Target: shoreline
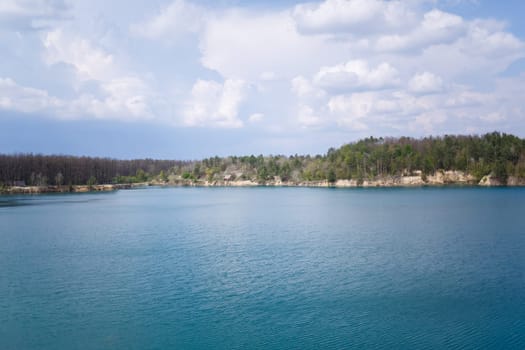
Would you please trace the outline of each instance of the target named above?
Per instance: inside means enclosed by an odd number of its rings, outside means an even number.
[[[124,189],[131,189],[135,187],[141,187],[145,185],[143,183],[139,186],[133,186],[136,184],[103,184],[99,185],[83,185],[47,186],[10,186],[0,189],[0,194],[33,194],[56,193],[82,193],[105,192],[109,192]]]
[[[251,180],[214,180],[216,181],[182,179],[169,182],[153,181],[140,183],[122,184],[81,185],[59,186],[11,186],[0,189],[0,194],[33,194],[56,193],[82,193],[107,192],[153,186],[158,187],[301,187],[324,188],[369,188],[430,187],[464,186],[475,187],[520,187],[525,186],[525,178],[509,177],[505,184],[487,174],[479,182],[471,175],[458,171],[442,171],[429,176],[417,175],[379,177],[374,179],[358,180],[353,179],[330,182],[326,180],[316,181],[283,181],[278,178],[262,182]]]

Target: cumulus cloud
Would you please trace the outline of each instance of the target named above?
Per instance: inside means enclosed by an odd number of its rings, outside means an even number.
[[[356,94],[344,95],[339,95],[331,98],[328,103],[328,107],[331,113],[335,114],[338,116],[337,120],[338,124],[349,127],[350,129],[363,130],[367,128],[366,121],[367,123],[366,117],[370,116],[374,107],[374,98],[373,94],[367,93],[354,93]]]
[[[264,118],[264,114],[260,113],[254,113],[249,116],[248,121],[251,123],[256,123],[261,122]]]
[[[450,95],[446,100],[444,104],[445,107],[455,108],[472,107],[479,106],[489,101],[493,101],[495,99],[491,94],[472,91],[463,87],[460,91],[453,91]]]
[[[81,116],[94,118],[149,119],[187,126],[237,128],[247,123],[271,125],[280,131],[301,126],[323,131],[332,128],[355,130],[378,128],[390,134],[411,128],[412,132],[471,126],[476,123],[492,128],[502,125],[519,125],[525,105],[521,96],[525,78],[502,79],[500,75],[513,62],[525,56],[525,44],[504,21],[467,18],[441,8],[442,3],[434,1],[368,0],[327,0],[301,3],[293,6],[257,8],[242,5],[213,7],[187,0],[173,0],[156,10],[144,5],[141,17],[132,24],[126,16],[108,25],[113,36],[111,43],[99,39],[105,35],[89,35],[94,29],[85,24],[95,21],[77,10],[77,3],[54,0],[17,1],[7,0],[0,3],[0,33],[2,37],[0,75],[0,108],[30,113],[45,112],[60,118]],[[66,18],[72,8],[79,21],[54,23],[35,32],[38,22]],[[184,52],[164,43],[183,38]],[[57,71],[57,83],[39,77],[42,71],[47,78]],[[27,72],[19,69],[28,61]],[[20,28],[32,28],[21,34]],[[135,40],[137,35],[148,40]]]
[[[298,100],[298,122],[304,126],[316,126],[324,124],[335,123],[356,130],[366,130],[369,118],[384,112],[390,113],[392,109],[398,108],[397,102],[377,98],[380,90],[397,86],[400,82],[398,71],[388,63],[383,62],[372,68],[365,60],[352,60],[342,64],[322,67],[310,80],[300,75],[291,80],[291,89]]]
[[[404,113],[412,113],[421,111],[424,108],[416,98],[402,93],[372,92],[363,92],[333,96],[328,102],[328,107],[330,112],[337,116],[336,121],[340,124],[349,126],[352,128],[365,129],[369,123],[372,124],[387,116],[391,119],[397,115]]]
[[[152,39],[162,39],[170,41],[176,39],[180,36],[186,33],[197,33],[202,27],[205,21],[206,11],[201,7],[185,0],[176,0],[161,10],[159,14],[140,23],[131,25],[130,29],[133,34]]]
[[[148,119],[152,118],[149,102],[151,92],[144,80],[127,71],[116,62],[116,58],[111,54],[96,46],[88,40],[65,32],[61,29],[56,29],[43,35],[42,42],[44,49],[43,58],[45,63],[50,66],[64,64],[72,68],[76,76],[75,97],[68,101],[64,101],[60,110],[54,112],[60,115],[69,115],[74,118],[78,117],[93,116],[99,118],[114,118],[127,120],[140,119]],[[88,92],[82,91],[82,87],[88,83],[97,87],[96,92]]]
[[[319,126],[323,124],[323,120],[316,112],[313,108],[307,105],[300,105],[298,109],[297,115],[298,123],[303,127],[314,127]]]
[[[93,114],[101,118],[117,116],[124,119],[150,119],[151,117],[148,94],[148,88],[142,80],[138,78],[130,76],[124,76],[99,83],[104,94],[103,98],[88,98],[87,101],[84,95],[80,100],[80,107],[84,107]]]
[[[435,9],[425,13],[420,24],[412,29],[412,31],[406,34],[390,34],[379,37],[376,43],[376,49],[379,51],[399,51],[424,48],[426,46],[438,44],[445,44],[455,41],[467,29],[462,17]]]
[[[288,79],[301,74],[312,72],[322,64],[323,58],[320,54],[333,57],[343,56],[349,49],[343,49],[336,43],[327,43],[322,38],[304,37],[297,32],[293,21],[288,12],[266,13],[261,14],[238,10],[234,10],[214,17],[207,21],[200,40],[201,60],[204,67],[218,72],[224,77],[251,80],[264,79],[268,72],[283,79]]]
[[[446,122],[447,116],[441,111],[430,111],[432,112],[427,112],[416,116],[414,120],[409,123],[409,128],[414,132],[418,132],[422,129],[427,134],[431,134],[436,132],[436,126],[441,125]]]
[[[102,119],[108,118],[129,120],[136,119],[142,119],[148,116],[148,107],[143,97],[125,92],[134,86],[138,89],[137,82],[123,81],[113,81],[103,87],[107,94],[103,96],[97,96],[90,94],[82,94],[72,99],[65,99],[50,95],[47,91],[21,85],[9,78],[0,78],[0,109],[11,110],[27,113],[35,113],[51,115],[63,119],[75,119],[87,117],[94,117]]]
[[[63,101],[49,95],[46,91],[29,87],[22,86],[16,83],[13,79],[0,77],[0,108],[7,110],[13,110],[28,113],[34,112],[47,111],[58,108],[63,107]]]
[[[304,33],[315,34],[332,34],[341,32],[364,33],[373,33],[377,31],[385,31],[395,28],[402,28],[415,18],[415,14],[404,2],[400,1],[360,0],[327,0],[322,2],[301,4],[296,5],[293,11],[293,17],[299,30]]]
[[[0,4],[0,28],[4,26],[20,30],[28,30],[43,29],[49,27],[53,21],[66,18],[68,15],[69,8],[64,0],[3,0]]]
[[[414,75],[408,84],[409,91],[419,94],[425,94],[438,92],[442,90],[443,86],[443,82],[441,78],[429,72],[425,72]]]
[[[493,22],[481,21],[474,21],[468,25],[468,30],[467,35],[458,39],[458,46],[468,54],[474,56],[478,56],[494,58],[502,57],[510,55],[515,56],[523,56],[523,51],[525,47],[524,43],[511,33],[503,31],[502,29],[495,26]]]
[[[398,71],[388,63],[381,63],[376,67],[371,69],[366,61],[362,60],[351,60],[346,63],[333,66],[322,67],[318,73],[314,76],[314,83],[323,89],[339,91],[361,89],[380,89],[397,85],[399,82]]]
[[[72,65],[75,69],[80,79],[85,80],[95,79],[96,80],[102,80],[112,78],[115,74],[116,69],[113,56],[95,47],[86,39],[74,37],[65,33],[60,29],[56,29],[45,34],[43,40],[43,44],[45,48],[44,59],[47,64],[55,64],[60,62]]]
[[[244,96],[245,84],[242,80],[227,80],[222,84],[215,81],[205,80],[198,80],[193,86],[191,92],[191,96],[183,113],[184,117],[183,124],[189,126],[235,128],[242,127],[244,123],[238,117],[238,110]]]
[[[495,123],[503,120],[506,119],[504,114],[500,112],[493,112],[489,113],[480,117],[480,119],[493,123]]]
[[[297,76],[291,80],[291,87],[294,94],[298,97],[304,99],[315,99],[322,98],[326,96],[326,92],[321,89],[314,86],[312,82],[311,82],[306,78],[302,76]]]

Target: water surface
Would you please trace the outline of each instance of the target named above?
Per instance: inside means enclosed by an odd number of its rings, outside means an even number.
[[[153,188],[112,193],[23,196],[0,196],[0,348],[5,349],[212,349],[245,349],[440,348],[477,349],[488,348],[525,349],[525,188],[314,189],[310,188]]]

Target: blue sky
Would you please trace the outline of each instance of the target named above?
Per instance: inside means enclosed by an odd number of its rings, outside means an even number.
[[[452,0],[345,0],[305,1],[175,0],[129,1],[3,0],[0,5],[0,152],[54,153],[128,158],[143,157],[191,159],[217,155],[323,153],[329,148],[369,136],[415,136],[486,132],[497,130],[525,137],[525,25],[520,17],[525,11],[525,1]]]

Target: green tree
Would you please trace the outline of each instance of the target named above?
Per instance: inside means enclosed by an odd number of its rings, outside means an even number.
[[[95,185],[96,183],[97,185],[97,180],[95,176],[92,176],[88,179],[87,184],[90,188],[91,187]]]
[[[196,163],[193,170],[193,177],[196,179],[200,178],[201,174],[201,168],[199,163]],[[216,157],[217,159],[214,159],[213,164],[217,163],[218,161],[218,157]]]
[[[336,174],[333,168],[328,171],[327,181],[330,183],[335,183],[337,179]]]
[[[139,168],[136,172],[136,173],[135,177],[137,182],[146,182],[147,180],[147,176],[143,169]]]
[[[263,164],[258,170],[258,179],[263,182],[267,180],[268,176],[268,172],[265,166]]]
[[[165,182],[169,181],[168,180],[168,176],[165,174],[164,170],[161,170],[159,174],[159,177],[160,181]]]
[[[506,165],[504,161],[500,159],[498,159],[493,168],[493,175],[504,184],[507,182],[508,175]]]

